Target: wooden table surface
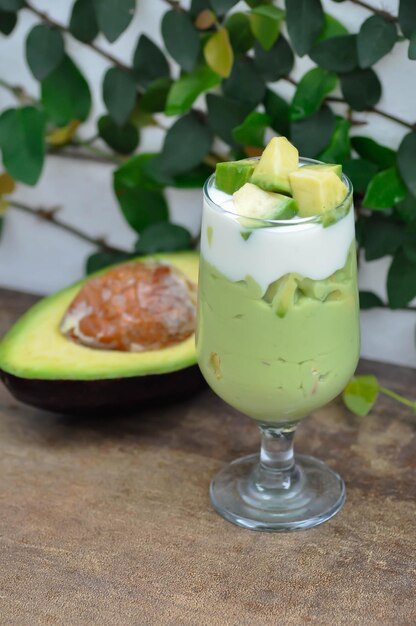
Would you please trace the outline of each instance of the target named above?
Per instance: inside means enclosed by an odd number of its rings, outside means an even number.
[[[256,425],[236,412],[207,390],[186,402],[162,409],[138,411],[136,416],[99,420],[71,419],[44,413],[18,404],[2,386],[0,396],[0,624],[10,626],[55,625],[219,625],[258,626],[346,625],[409,626],[416,623],[415,586],[416,418],[410,409],[403,408],[387,398],[380,399],[371,415],[363,419],[352,416],[338,401],[315,413],[299,427],[296,450],[317,456],[341,472],[347,484],[347,501],[341,512],[332,520],[315,529],[287,534],[256,533],[235,527],[218,516],[209,505],[208,488],[211,477],[225,462],[258,449]],[[363,361],[360,370],[377,374],[386,386],[408,395],[415,395],[416,370]],[[34,301],[33,297],[1,290],[0,332],[4,331],[16,317]]]

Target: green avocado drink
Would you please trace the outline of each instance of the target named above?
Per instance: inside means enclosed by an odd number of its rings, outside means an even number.
[[[197,335],[197,353],[200,369],[211,388],[225,401],[258,422],[262,437],[262,453],[236,461],[223,470],[211,484],[211,498],[215,508],[226,518],[242,526],[262,530],[286,530],[309,527],[328,519],[340,508],[345,498],[342,480],[321,462],[308,457],[293,457],[293,435],[298,422],[314,410],[325,405],[341,392],[354,372],[359,357],[359,316],[352,188],[338,165],[321,164],[298,158],[297,150],[283,137],[272,139],[259,160],[248,160],[219,164],[216,174],[206,182],[202,228]]]

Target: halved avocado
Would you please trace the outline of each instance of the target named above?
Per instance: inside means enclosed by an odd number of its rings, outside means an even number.
[[[150,401],[155,402],[171,400],[188,395],[201,387],[203,380],[196,363],[195,342],[194,335],[175,345],[162,349],[143,352],[128,352],[95,349],[74,343],[61,332],[60,323],[67,309],[83,285],[90,277],[41,300],[26,312],[6,334],[0,344],[0,377],[11,392],[17,399],[27,404],[51,411],[66,414],[100,414],[123,410],[133,410]],[[194,252],[179,252],[138,258],[137,260],[155,259],[167,263],[181,271],[190,281],[196,284],[198,276],[198,254]]]

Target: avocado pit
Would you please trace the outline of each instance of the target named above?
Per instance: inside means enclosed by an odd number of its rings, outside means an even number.
[[[177,269],[170,265],[153,260],[127,263],[110,269],[86,282],[69,306],[61,322],[60,328],[62,333],[75,343],[97,349],[130,352],[140,352],[164,349],[183,341],[195,332],[196,306],[196,286],[191,282]]]

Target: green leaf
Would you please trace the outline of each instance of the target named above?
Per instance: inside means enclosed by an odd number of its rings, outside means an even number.
[[[365,257],[367,261],[377,260],[387,255],[393,255],[402,244],[404,237],[404,232],[403,225],[391,218],[375,214],[366,219],[364,223],[363,239],[363,243],[365,250]]]
[[[88,117],[91,107],[91,96],[88,84],[78,68],[68,56],[65,56],[63,60],[53,73],[48,76],[41,84],[41,97],[42,103],[51,120],[58,126],[64,126],[73,120],[83,121]]]
[[[160,112],[165,110],[167,100],[169,92],[173,83],[170,78],[163,78],[155,80],[153,83],[151,83],[143,94],[140,99],[140,110],[151,113]]]
[[[124,189],[144,188],[154,190],[160,190],[162,186],[149,176],[148,169],[148,164],[154,160],[157,155],[156,153],[141,153],[130,158],[114,171],[113,176],[114,188],[117,195],[121,195]]]
[[[379,391],[379,385],[376,377],[372,375],[361,376],[353,377],[346,387],[343,393],[343,401],[348,409],[355,414],[361,417],[365,417],[372,409],[378,397]]]
[[[208,94],[206,98],[208,113],[208,123],[214,133],[229,145],[235,145],[235,141],[232,134],[232,129],[242,123],[249,111],[248,106],[228,98],[214,94]]]
[[[396,211],[398,215],[404,222],[409,223],[416,220],[416,198],[410,194],[407,194],[406,198],[400,202],[396,206]]]
[[[7,12],[16,12],[24,6],[24,0],[0,0],[0,10]]]
[[[252,9],[250,17],[250,23],[253,34],[264,50],[269,51],[279,36],[281,24],[285,15],[284,11],[272,5],[262,5]]]
[[[372,15],[362,24],[357,37],[357,48],[359,64],[362,69],[369,68],[384,56],[390,52],[397,40],[397,31],[394,23],[386,20],[380,15]]]
[[[134,254],[124,253],[100,252],[95,252],[87,258],[85,270],[85,274],[89,275],[102,269],[121,263],[126,262],[138,256]]]
[[[381,96],[382,90],[381,84],[375,72],[371,69],[357,69],[341,76],[341,88],[345,99],[352,108],[357,111],[362,111],[375,105],[379,100]]]
[[[416,265],[416,222],[414,222],[406,225],[404,229],[404,233],[403,250],[405,254],[409,261]]]
[[[277,41],[269,51],[266,51],[257,43],[254,48],[255,58],[255,63],[264,79],[271,82],[276,81],[290,73],[294,64],[294,54],[285,37],[281,34]]]
[[[198,67],[189,74],[183,74],[178,80],[173,83],[168,95],[165,113],[167,115],[180,115],[188,111],[196,99],[202,92],[207,91],[211,88],[219,84],[221,79],[218,74],[214,72],[207,66],[203,65]]]
[[[2,11],[0,9],[0,32],[5,35],[9,35],[14,29],[16,25],[17,21],[17,16],[15,13]]]
[[[140,85],[146,88],[157,79],[170,77],[170,70],[168,62],[165,56],[158,46],[149,38],[143,33],[139,38],[133,57],[133,69]]]
[[[72,35],[81,42],[88,43],[95,39],[98,34],[99,30],[94,7],[93,0],[76,0],[73,6],[69,26],[69,30]]]
[[[115,41],[126,29],[132,20],[136,6],[135,0],[93,0],[98,25],[100,30],[110,43]]]
[[[186,71],[191,72],[195,66],[200,52],[201,44],[198,32],[193,25],[189,17],[186,13],[173,10],[166,12],[163,17],[161,26],[162,34],[166,48],[175,61]]]
[[[368,186],[371,180],[375,175],[377,171],[377,165],[364,159],[353,159],[349,160],[343,161],[343,172],[350,178],[355,192],[365,194]]]
[[[248,58],[244,59],[239,58],[235,62],[230,77],[223,82],[223,89],[224,95],[244,103],[251,108],[255,108],[264,97],[265,89],[265,84],[256,67],[252,60]]]
[[[338,36],[348,34],[348,30],[345,26],[332,16],[326,12],[324,15],[324,25],[322,30],[320,34],[315,43]]]
[[[17,109],[9,109],[3,112],[0,118],[0,146],[2,150],[4,167],[13,178],[29,185],[35,185],[39,178],[43,167],[45,151],[44,133],[46,120],[44,113],[34,107],[30,106]]]
[[[233,131],[234,139],[240,144],[256,147],[264,147],[264,140],[265,132],[271,121],[271,119],[268,114],[252,111],[246,118],[241,125],[236,127]]]
[[[217,15],[223,15],[227,12],[236,4],[237,4],[238,0],[210,0],[210,5]]]
[[[201,163],[195,167],[183,173],[177,174],[173,176],[167,176],[160,167],[160,154],[154,153],[143,165],[143,172],[153,184],[159,185],[159,188],[168,186],[173,188],[190,189],[201,188],[204,184],[206,180],[213,172],[213,168],[203,163]]]
[[[187,250],[192,248],[192,239],[191,235],[187,229],[179,225],[160,222],[162,223],[153,224],[148,227],[142,232],[138,241],[135,246],[135,250],[140,254],[152,254],[160,251],[165,252]]]
[[[51,74],[62,62],[64,55],[64,43],[62,35],[60,31],[44,24],[40,24],[33,27],[26,40],[26,58],[33,75],[37,80],[41,81]]]
[[[411,36],[410,38],[408,52],[408,58],[411,60],[416,60],[416,30]]]
[[[155,223],[168,221],[169,216],[167,204],[163,192],[145,188],[136,187],[133,189],[127,189],[117,195],[118,200],[123,214],[126,220],[129,224],[136,232],[140,233],[151,224]]]
[[[287,26],[291,42],[296,51],[299,56],[303,56],[309,52],[314,42],[321,32],[324,25],[324,16],[320,0],[290,0],[286,5],[287,16],[286,17]]]
[[[137,148],[139,141],[139,133],[136,127],[132,123],[127,123],[123,126],[119,126],[114,122],[110,116],[105,115],[105,116],[100,117],[97,124],[100,137],[113,149],[120,154],[130,154]]]
[[[363,200],[363,206],[375,210],[381,210],[394,207],[392,206],[404,199],[406,195],[406,189],[395,167],[382,171],[376,174],[369,184],[366,194]]]
[[[325,148],[330,140],[336,125],[336,119],[334,114],[329,107],[323,106],[319,111],[307,118],[291,123],[291,140],[298,149],[300,154],[305,157],[314,158]]]
[[[273,91],[268,89],[265,95],[264,102],[265,112],[269,115],[271,128],[281,135],[285,136],[289,135],[290,128],[289,115],[290,108],[288,103],[283,98]]]
[[[351,123],[346,119],[342,117],[336,117],[336,125],[329,143],[323,152],[320,153],[319,158],[321,160],[328,163],[342,163],[351,156],[351,144],[349,134]]]
[[[412,0],[400,0],[399,7],[398,19],[400,27],[405,37],[410,38],[416,30],[416,3]]]
[[[358,63],[356,44],[357,35],[344,35],[327,39],[316,44],[310,52],[309,56],[316,64],[325,69],[338,73],[349,72],[356,68]]]
[[[369,291],[360,291],[359,296],[360,306],[361,310],[366,310],[379,307],[384,307],[384,304],[380,297],[374,293]]]
[[[222,77],[227,78],[230,74],[234,59],[234,53],[230,41],[228,32],[224,27],[220,27],[211,35],[210,35],[204,46],[203,52],[206,63],[211,69]]]
[[[213,169],[207,165],[203,163],[183,174],[179,174],[172,179],[171,186],[176,188],[191,189],[202,188],[207,178],[213,173]]]
[[[268,5],[273,3],[273,0],[245,0],[246,3],[249,7],[254,8],[261,5]]]
[[[173,176],[187,171],[198,165],[210,150],[213,138],[212,133],[208,125],[201,120],[197,114],[191,112],[176,121],[167,132],[160,157],[160,167],[162,172],[168,176]]]
[[[292,101],[290,116],[293,121],[305,118],[318,110],[326,96],[335,89],[337,82],[337,76],[329,71],[319,68],[315,68],[305,73],[298,85]]]
[[[409,191],[416,197],[416,132],[412,131],[404,137],[399,147],[397,155],[397,163],[399,171]]]
[[[229,33],[231,45],[235,53],[243,54],[249,50],[253,46],[255,39],[250,26],[250,21],[247,15],[243,13],[234,13],[227,18],[225,25]]]
[[[394,256],[393,260],[388,272],[387,281],[387,289],[389,305],[392,309],[406,307],[413,298],[416,297],[416,264],[410,260],[403,249],[399,249]]]
[[[137,92],[135,82],[131,74],[114,66],[106,72],[103,83],[103,99],[108,111],[114,122],[120,126],[125,124],[136,103]]]
[[[396,153],[391,149],[379,144],[371,138],[362,136],[356,136],[351,139],[354,150],[363,158],[375,164],[384,169],[389,168],[395,165],[396,157]]]

